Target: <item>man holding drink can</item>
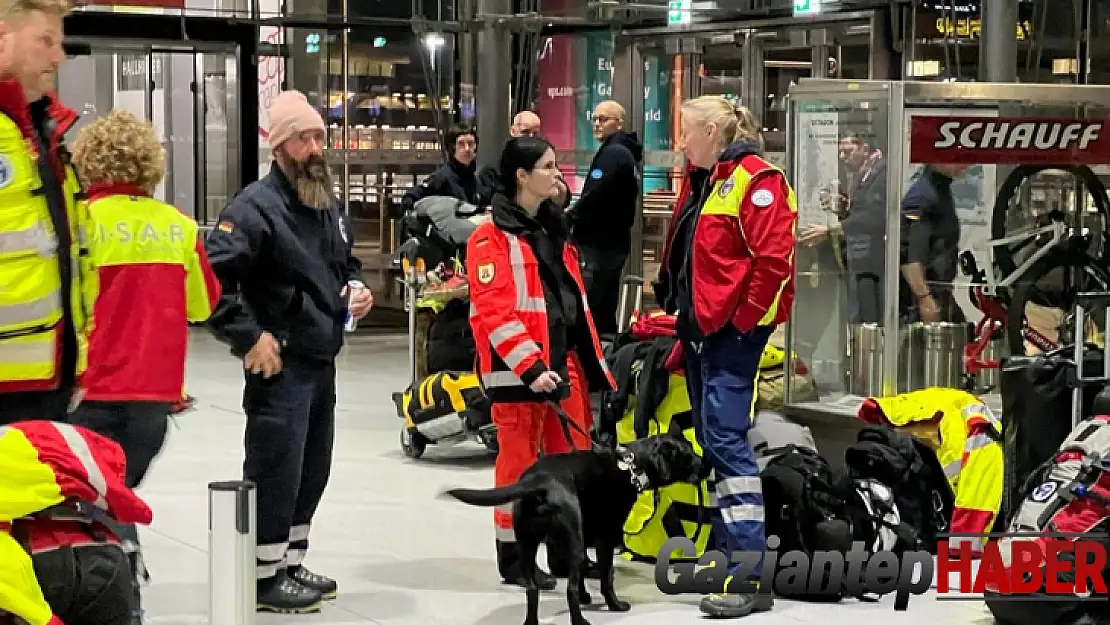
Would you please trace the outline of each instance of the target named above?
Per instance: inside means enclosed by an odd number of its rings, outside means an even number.
[[[319,611],[321,601],[336,596],[338,583],[301,566],[308,548],[309,527],[328,480],[331,468],[335,413],[335,359],[344,343],[344,331],[351,331],[373,306],[372,292],[361,281],[361,262],[354,257],[351,231],[333,189],[323,151],[326,141],[325,121],[300,92],[290,91],[277,95],[270,109],[268,141],[275,157],[270,173],[235,196],[221,214],[205,245],[223,294],[208,324],[216,336],[232,346],[232,353],[243,359],[245,379],[243,404],[246,415],[244,478],[257,484],[257,608],[263,612],[300,613]]]

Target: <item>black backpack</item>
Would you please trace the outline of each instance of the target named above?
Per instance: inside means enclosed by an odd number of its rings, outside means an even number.
[[[954,508],[954,496],[935,453],[924,443],[909,435],[887,426],[869,426],[860,431],[856,443],[847,449],[845,456],[847,470],[853,479],[873,479],[891,488],[903,523],[907,524],[915,532],[913,549],[923,549],[935,554],[939,535],[947,533]]]
[[[427,372],[431,374],[443,371],[462,372],[473,370],[476,357],[476,344],[469,320],[469,302],[464,300],[456,299],[449,302],[435,317],[428,331],[426,359]]]
[[[765,513],[766,535],[778,537],[780,542],[776,550],[781,555],[793,551],[799,551],[811,556],[816,551],[848,551],[853,541],[852,519],[859,511],[851,511],[854,506],[851,485],[846,476],[833,470],[827,461],[814,450],[795,445],[765,451],[761,454],[771,458],[761,474]],[[823,582],[821,588],[801,595],[775,589],[776,594],[795,599],[814,601],[838,601],[845,596],[844,588],[827,588]]]

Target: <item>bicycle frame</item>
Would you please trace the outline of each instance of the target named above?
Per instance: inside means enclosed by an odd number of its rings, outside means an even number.
[[[987,261],[984,273],[986,281],[983,285],[983,293],[991,297],[996,296],[999,288],[1010,288],[1019,279],[1026,274],[1032,265],[1049,253],[1067,239],[1070,226],[1062,222],[1053,222],[1052,224],[1024,233],[987,241],[985,248],[979,247],[987,256]],[[996,261],[995,248],[1034,238],[1051,232],[1052,236],[1047,243],[1037,249],[1034,253],[1012,272],[1000,281],[996,280],[994,273],[994,269]]]

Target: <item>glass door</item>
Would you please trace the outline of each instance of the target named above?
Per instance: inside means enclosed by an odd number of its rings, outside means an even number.
[[[203,224],[211,222],[238,188],[241,164],[239,152],[238,78],[234,46],[201,51],[186,42],[176,45],[157,44],[147,41],[117,41],[87,40],[91,53],[68,58],[58,73],[58,92],[63,102],[77,110],[81,116],[75,129],[66,136],[72,143],[79,128],[114,109],[122,109],[150,122],[166,153],[166,175],[155,191],[156,198],[174,205]]]

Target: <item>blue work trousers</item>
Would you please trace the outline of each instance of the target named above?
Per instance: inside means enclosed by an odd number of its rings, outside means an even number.
[[[728,554],[739,551],[764,552],[766,547],[764,504],[758,466],[754,453],[748,442],[748,433],[753,421],[758,370],[763,351],[773,329],[769,327],[759,327],[744,334],[730,325],[700,342],[683,340],[687,387],[694,415],[695,432],[705,458],[713,469],[718,514],[714,515],[713,534],[717,549]],[[735,574],[739,565],[732,564],[729,573]],[[761,572],[761,565],[751,574],[758,578]]]

